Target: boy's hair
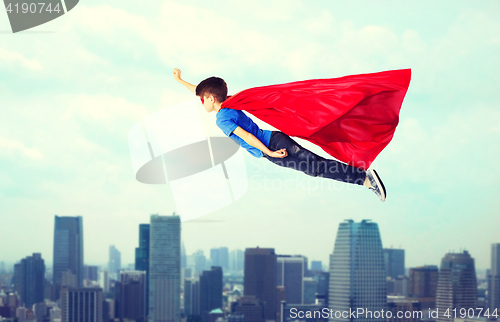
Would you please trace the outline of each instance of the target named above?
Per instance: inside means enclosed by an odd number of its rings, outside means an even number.
[[[211,95],[213,95],[217,102],[221,103],[225,101],[227,97],[227,91],[228,93],[227,85],[222,78],[215,77],[211,77],[202,81],[197,85],[196,90],[196,95],[201,97]]]

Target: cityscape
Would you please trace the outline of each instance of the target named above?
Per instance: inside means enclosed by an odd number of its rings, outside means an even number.
[[[405,249],[383,248],[378,224],[369,220],[356,221],[349,219],[339,223],[329,263],[309,259],[301,254],[277,254],[274,248],[262,248],[251,245],[244,249],[212,248],[209,255],[199,249],[188,256],[182,238],[181,218],[174,213],[168,216],[150,215],[150,223],[139,224],[135,252],[135,263],[127,265],[121,262],[121,251],[114,245],[109,245],[109,259],[106,266],[86,265],[84,256],[83,217],[54,216],[53,249],[53,263],[45,262],[41,253],[28,254],[13,265],[7,265],[0,257],[0,321],[33,322],[89,322],[132,321],[147,322],[240,322],[291,321],[324,322],[360,320],[378,322],[434,322],[497,321],[500,308],[500,243],[491,244],[491,265],[483,275],[476,271],[474,256],[466,250],[444,254],[440,263],[405,268]]]

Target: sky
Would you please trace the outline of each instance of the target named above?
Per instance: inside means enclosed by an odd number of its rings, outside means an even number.
[[[172,78],[172,69],[181,68],[183,78],[194,84],[212,75],[226,79],[230,95],[246,88],[317,78],[327,78],[411,67],[412,79],[401,110],[400,121],[392,141],[373,163],[387,187],[387,200],[383,203],[367,189],[310,177],[294,171],[271,166],[266,159],[257,159],[243,151],[249,182],[247,194],[229,206],[193,222],[182,223],[182,239],[189,255],[200,249],[208,256],[211,247],[272,247],[279,254],[301,254],[327,265],[341,221],[370,219],[379,225],[383,247],[403,248],[406,252],[406,267],[437,265],[447,252],[469,251],[478,268],[489,268],[491,243],[500,243],[499,181],[500,97],[500,3],[496,1],[410,1],[344,2],[322,1],[151,1],[147,2],[82,0],[73,10],[59,18],[30,30],[12,34],[6,12],[0,14],[0,261],[15,262],[38,251],[51,266],[54,216],[83,216],[84,231],[84,255],[86,264],[106,264],[109,245],[115,245],[122,254],[122,264],[134,262],[134,248],[138,246],[138,224],[149,222],[150,214],[171,215],[176,209],[169,185],[146,185],[135,180],[127,138],[128,130],[144,117],[169,106],[193,99],[193,95]],[[321,149],[299,139],[299,143],[323,156],[328,156]],[[272,128],[256,120],[264,129]]]

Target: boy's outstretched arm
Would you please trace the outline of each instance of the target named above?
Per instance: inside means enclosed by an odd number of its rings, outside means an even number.
[[[242,128],[239,125],[233,132],[234,134],[238,136],[250,145],[260,150],[265,154],[271,156],[269,157],[278,158],[283,158],[287,156],[287,152],[285,148],[276,151],[272,151],[267,148],[261,141],[252,134],[246,131]]]
[[[181,79],[181,71],[177,68],[176,67],[173,71],[173,76],[175,80],[183,85],[189,90],[193,93],[196,94],[196,86],[185,81]]]

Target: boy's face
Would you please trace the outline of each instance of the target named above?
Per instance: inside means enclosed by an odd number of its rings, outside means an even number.
[[[211,112],[216,110],[215,107],[215,99],[213,95],[207,95],[209,96],[204,95],[199,97],[204,107],[207,112]]]

